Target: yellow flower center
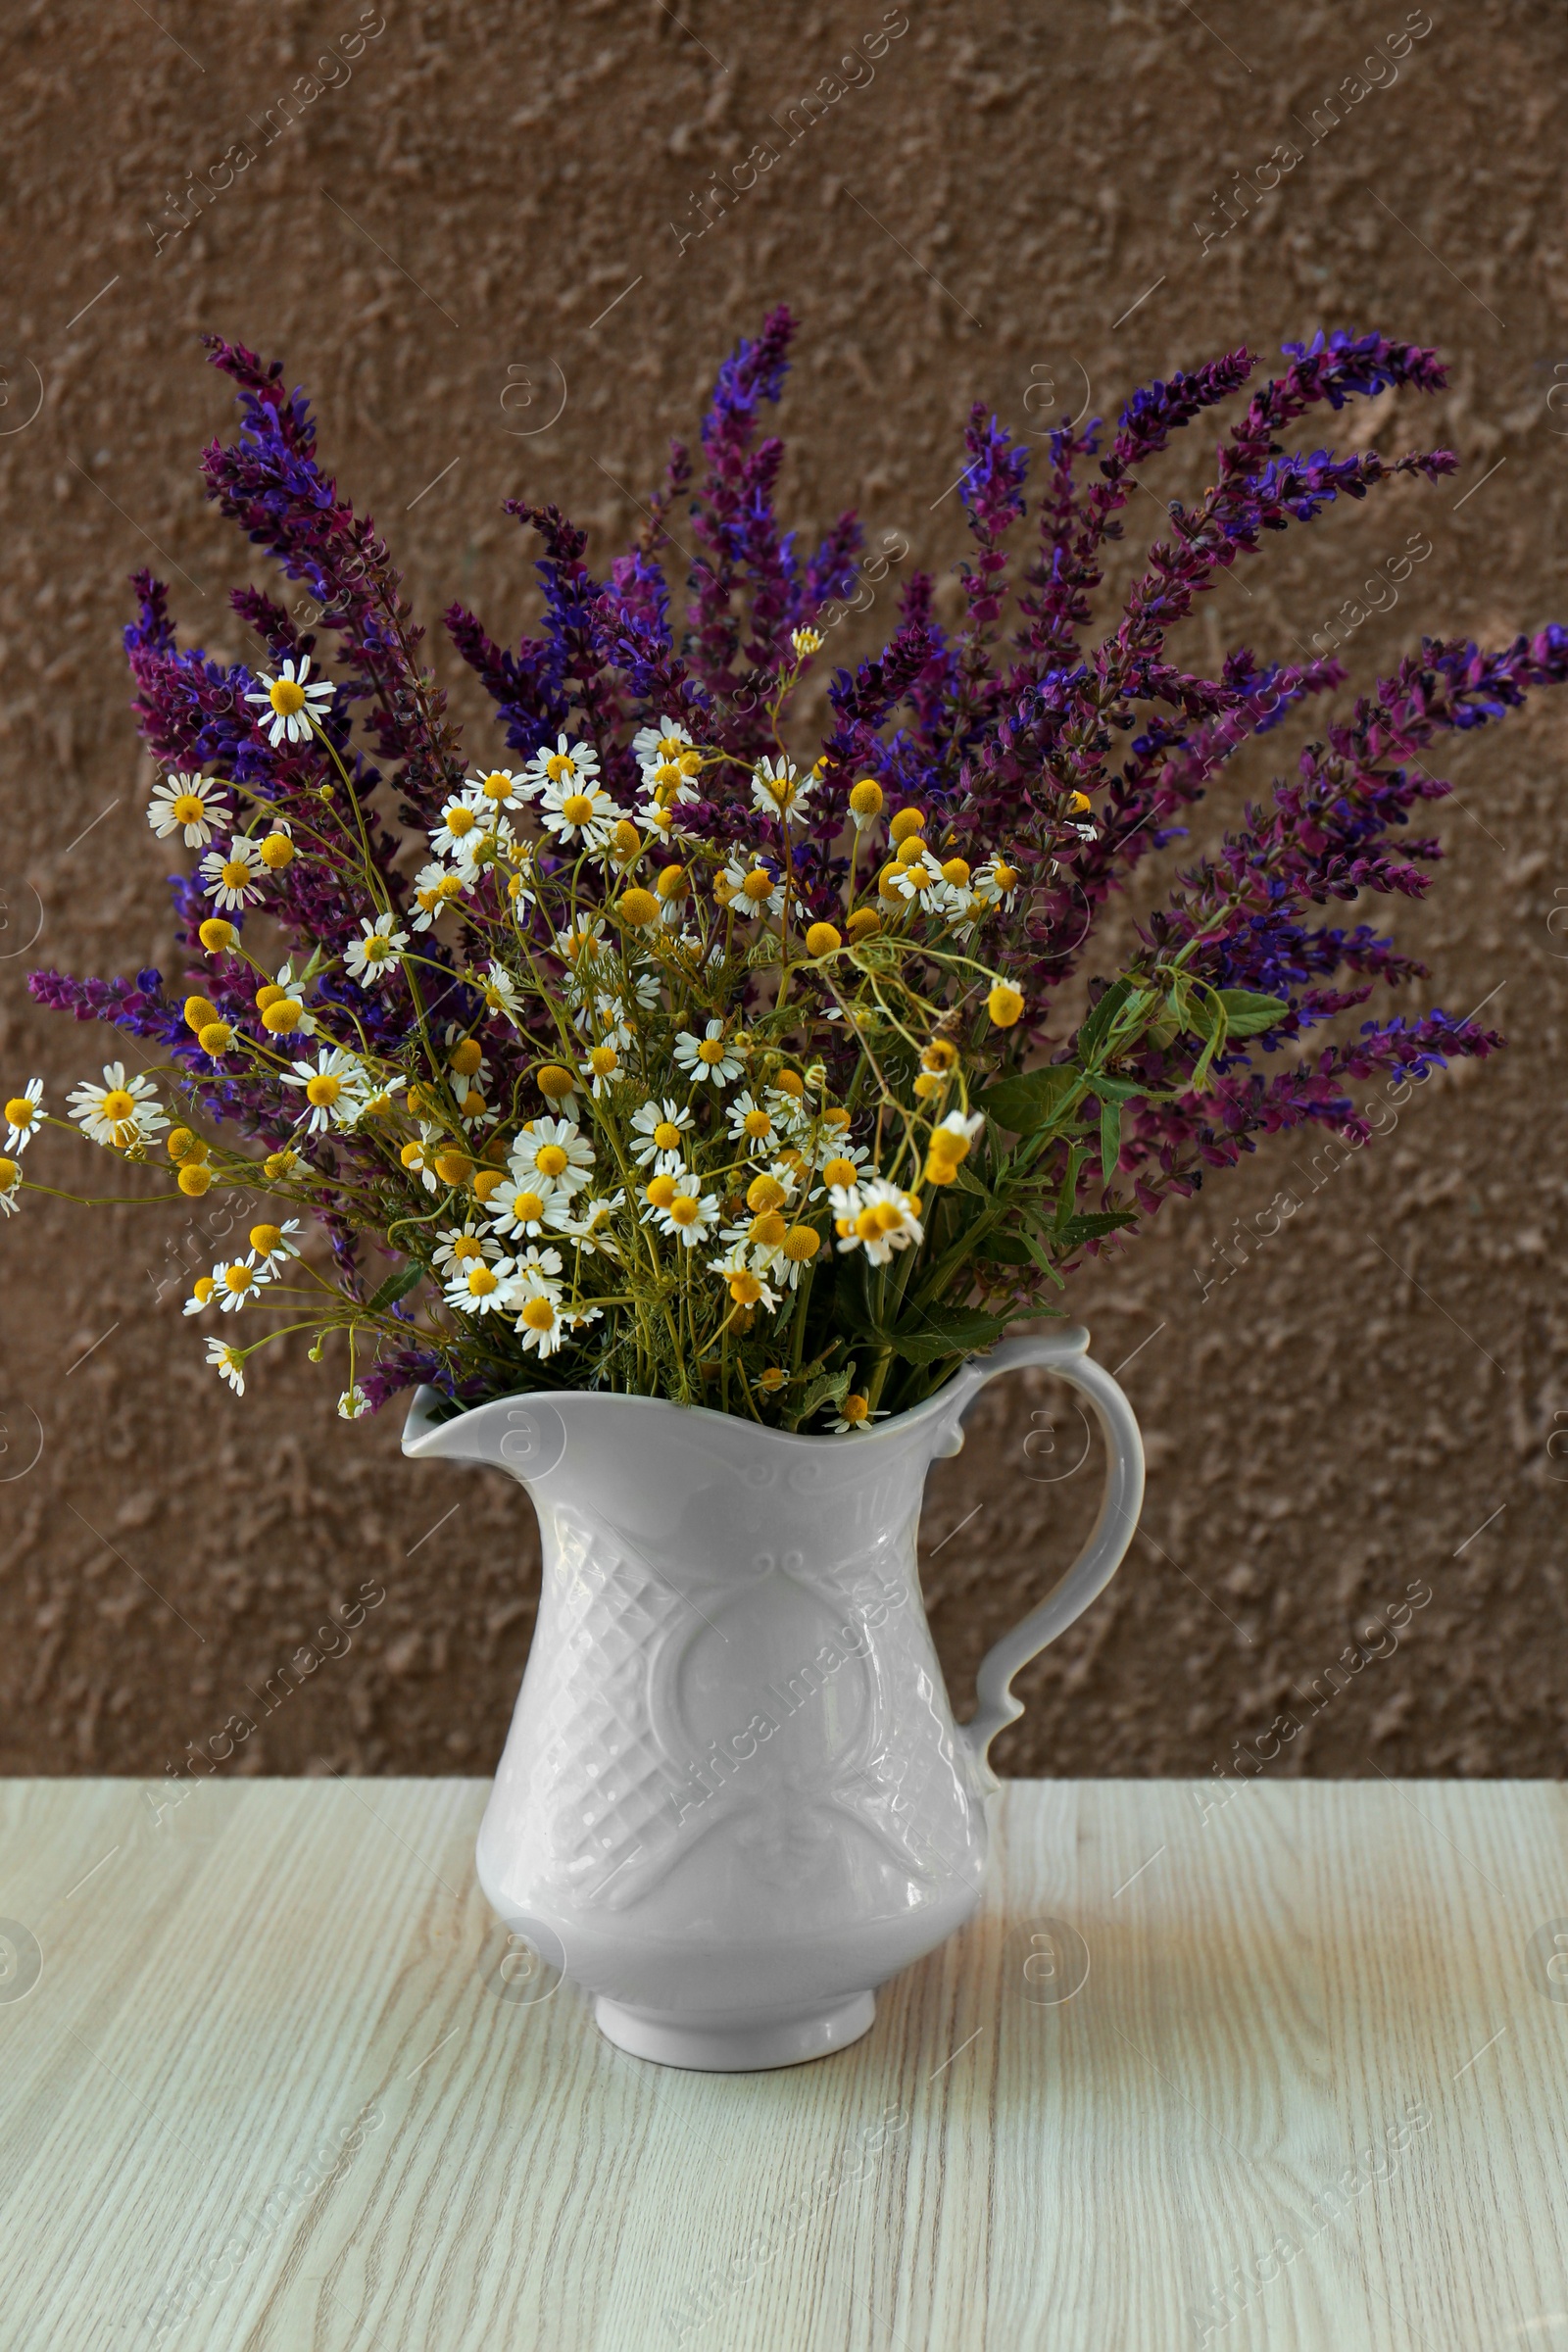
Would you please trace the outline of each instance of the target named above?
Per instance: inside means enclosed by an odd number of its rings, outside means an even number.
[[[470,1077],[476,1074],[482,1063],[482,1050],[478,1040],[465,1039],[456,1044],[450,1057],[450,1065],[454,1071],[466,1077]]]
[[[764,1109],[755,1108],[745,1114],[743,1128],[747,1136],[755,1140],[764,1140],[772,1135],[772,1119]]]
[[[499,1286],[498,1278],[488,1266],[478,1262],[470,1268],[466,1278],[467,1288],[470,1296],[476,1298],[487,1296],[495,1291]]]
[[[873,778],[862,778],[853,787],[849,796],[849,806],[855,814],[866,819],[873,818],[880,813],[884,804],[884,794],[879,784]]]
[[[895,1202],[885,1201],[877,1204],[873,1212],[880,1230],[885,1233],[892,1233],[901,1229],[905,1221],[905,1215],[901,1206]]]
[[[841,1409],[841,1418],[854,1426],[865,1421],[869,1413],[869,1399],[863,1395],[854,1394],[846,1396]]]
[[[724,1042],[720,1039],[706,1039],[699,1044],[697,1051],[697,1058],[708,1067],[714,1067],[723,1060],[725,1053]]]
[[[478,1237],[469,1235],[462,1235],[452,1244],[452,1257],[462,1263],[471,1259],[483,1259],[483,1247]]]
[[[260,1223],[250,1230],[249,1238],[252,1248],[262,1254],[269,1255],[279,1248],[282,1238],[281,1228],[274,1224]]]
[[[193,1286],[193,1295],[204,1306],[213,1296],[215,1286],[212,1278],[207,1275],[197,1278]]]
[[[102,1103],[102,1114],[104,1118],[118,1125],[133,1118],[136,1108],[134,1098],[126,1091],[120,1089],[112,1089],[105,1094]]]
[[[687,747],[680,738],[673,736],[660,737],[656,749],[662,761],[673,761],[678,760]]]
[[[270,684],[269,693],[270,702],[274,713],[285,717],[294,715],[306,707],[307,696],[303,687],[292,679],[281,678]]]
[[[401,1165],[412,1171],[417,1171],[423,1166],[423,1151],[419,1144],[411,1142],[403,1147],[400,1152]],[[309,1086],[306,1093],[311,1091]]]
[[[968,1155],[971,1143],[966,1135],[954,1129],[942,1127],[934,1130],[929,1140],[928,1151],[930,1158],[939,1164],[956,1165]]]
[[[211,1056],[217,1056],[226,1052],[233,1041],[234,1031],[228,1022],[218,1020],[203,1026],[198,1035],[198,1042],[204,1052]]]
[[[292,860],[295,853],[291,838],[280,832],[274,832],[268,835],[261,845],[261,855],[263,861],[269,869],[275,872],[283,870]]]
[[[575,760],[568,754],[554,754],[549,757],[545,763],[547,777],[553,783],[576,776]]]
[[[21,1171],[18,1162],[8,1157],[0,1157],[0,1192],[10,1192],[19,1180]]]
[[[188,825],[203,821],[206,813],[204,803],[200,797],[192,793],[180,793],[171,803],[171,814],[179,824]]]
[[[495,771],[488,774],[483,781],[482,790],[484,796],[493,802],[505,802],[511,797],[513,788],[510,778],[502,772]]]
[[[677,1227],[686,1227],[695,1222],[700,1213],[700,1201],[691,1196],[677,1194],[668,1204],[668,1216]]]
[[[746,1197],[748,1206],[756,1213],[780,1207],[788,1197],[785,1187],[770,1175],[764,1174],[755,1178],[748,1189]]]
[[[241,1263],[234,1263],[225,1269],[223,1279],[226,1288],[232,1295],[241,1296],[252,1286],[254,1279],[252,1269]]]
[[[674,1178],[667,1174],[661,1174],[652,1179],[646,1190],[646,1197],[652,1205],[661,1209],[668,1207],[677,1195]]]
[[[454,874],[448,874],[435,887],[435,896],[442,904],[451,904],[462,895],[464,885],[461,876]]]
[[[473,829],[476,821],[473,811],[464,807],[458,806],[450,808],[446,814],[446,829],[453,838],[461,838]]]
[[[363,952],[367,962],[379,962],[393,954],[391,941],[384,933],[372,932],[366,938]]]
[[[901,844],[909,837],[922,831],[925,823],[924,813],[917,808],[910,807],[901,809],[893,818],[890,830],[892,841]]]
[[[876,1207],[868,1205],[859,1210],[854,1220],[854,1231],[863,1241],[880,1239],[882,1228]]]
[[[753,1242],[768,1248],[778,1247],[784,1240],[786,1230],[784,1220],[776,1209],[769,1209],[754,1217],[749,1229],[749,1239]]]
[[[39,1105],[27,1098],[23,1097],[10,1100],[5,1106],[5,1115],[8,1122],[15,1127],[24,1130],[31,1126],[39,1115]]]
[[[994,868],[994,879],[997,888],[1004,892],[1013,889],[1019,881],[1019,875],[1017,870],[999,860]]]
[[[573,1080],[570,1072],[557,1064],[546,1064],[537,1073],[536,1082],[541,1093],[551,1099],[564,1097],[573,1092]]]
[[[618,911],[623,921],[634,928],[646,927],[657,920],[659,913],[659,902],[652,892],[638,888],[624,892],[618,903]]]
[[[821,1172],[824,1183],[832,1188],[847,1189],[857,1181],[857,1170],[854,1162],[845,1157],[835,1156],[825,1163]]]
[[[265,1008],[262,1015],[264,1027],[272,1033],[289,1034],[299,1025],[303,1017],[303,1008],[296,1001],[283,994]]]
[[[224,861],[220,869],[220,879],[223,886],[230,890],[243,889],[251,879],[251,870],[247,862],[241,859],[230,859]]]
[[[759,1386],[766,1392],[771,1393],[781,1389],[786,1383],[787,1375],[781,1367],[767,1366],[759,1376]]]
[[[535,1156],[535,1164],[541,1174],[551,1179],[558,1178],[565,1172],[570,1163],[566,1151],[558,1144],[551,1143],[540,1148]]]
[[[319,1073],[309,1080],[305,1090],[308,1102],[318,1107],[331,1107],[342,1094],[343,1080],[332,1073]]]
[[[732,1299],[741,1304],[748,1305],[757,1303],[761,1297],[762,1285],[759,1277],[749,1272],[740,1272],[730,1278],[728,1288]]]
[[[580,827],[588,823],[594,815],[594,804],[589,795],[581,793],[572,793],[565,796],[562,804],[561,814],[568,825]]]
[[[807,1263],[816,1255],[820,1248],[820,1236],[809,1226],[794,1226],[785,1234],[782,1245],[784,1255],[793,1262],[800,1264]]]
[[[528,1300],[522,1308],[519,1321],[530,1330],[542,1333],[552,1331],[557,1319],[555,1307],[549,1298],[537,1297]]]
[[[658,895],[667,902],[684,894],[687,882],[687,874],[684,865],[672,864],[662,869],[657,880]]]
[[[943,877],[946,881],[957,887],[965,887],[970,881],[970,868],[966,860],[956,856],[945,860],[941,869]]]
[[[545,1206],[543,1198],[530,1190],[515,1194],[514,1200],[514,1216],[517,1221],[525,1224],[535,1222],[542,1218]]]
[[[674,1122],[666,1119],[659,1122],[653,1132],[653,1140],[659,1151],[671,1151],[680,1148],[681,1130]]]
[[[612,1073],[618,1067],[618,1054],[615,1048],[602,1044],[592,1049],[589,1057],[590,1065],[595,1075],[602,1077]]]
[[[741,892],[752,904],[759,904],[767,900],[771,895],[775,886],[772,876],[764,869],[757,868],[747,873],[741,884]]]

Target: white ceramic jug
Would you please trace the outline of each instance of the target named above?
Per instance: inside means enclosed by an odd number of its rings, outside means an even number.
[[[542,1527],[543,1582],[532,1651],[478,1839],[477,1870],[486,1897],[510,1928],[595,1994],[598,2026],[622,2048],[667,2064],[720,2071],[784,2066],[846,2046],[872,2024],[875,1986],[943,1941],[976,1910],[987,1852],[988,1743],[1021,1712],[1011,1678],[1098,1596],[1129,1547],[1143,1496],[1143,1452],[1132,1409],[1078,1329],[1004,1343],[913,1410],[853,1437],[789,1435],[706,1409],[604,1393],[557,1392],[496,1400],[454,1416],[432,1389],[416,1393],[403,1441],[405,1453],[502,1467],[527,1488]],[[961,1416],[985,1382],[1020,1366],[1045,1366],[1085,1395],[1105,1433],[1109,1469],[1102,1512],[1083,1553],[1047,1598],[984,1657],[973,1722],[956,1727],[921,1603],[915,1540],[927,1466],[962,1447]]]

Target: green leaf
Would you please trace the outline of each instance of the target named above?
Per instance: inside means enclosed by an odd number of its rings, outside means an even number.
[[[848,1364],[836,1372],[825,1372],[808,1384],[802,1401],[795,1413],[795,1421],[806,1420],[829,1402],[841,1410],[856,1370],[855,1360],[851,1359]]]
[[[386,1277],[368,1301],[366,1311],[370,1314],[382,1311],[401,1299],[414,1290],[424,1277],[426,1269],[416,1259],[411,1259]]]
[[[1119,1079],[1097,1071],[1091,1082],[1090,1091],[1102,1102],[1111,1101],[1122,1102],[1143,1098],[1148,1090],[1142,1081]]]
[[[1108,1188],[1113,1178],[1119,1157],[1121,1125],[1121,1104],[1114,1100],[1102,1102],[1101,1129],[1102,1187]]]
[[[971,1307],[937,1306],[922,1314],[916,1327],[892,1335],[891,1342],[895,1353],[914,1363],[928,1363],[950,1354],[965,1353],[989,1347],[1002,1335],[1007,1320]]]
[[[1136,1213],[1129,1211],[1078,1212],[1067,1218],[1054,1235],[1057,1242],[1068,1248],[1077,1248],[1090,1239],[1095,1239],[1137,1222]]]
[[[1082,1081],[1082,1074],[1075,1066],[1053,1064],[1004,1079],[976,1098],[975,1106],[1004,1129],[1018,1135],[1030,1135],[1049,1123],[1059,1113]]]
[[[1079,1056],[1086,1064],[1092,1060],[1105,1043],[1116,1017],[1134,991],[1135,984],[1129,976],[1122,976],[1106,990],[1081,1026],[1078,1038]]]
[[[1271,995],[1242,990],[1222,990],[1215,993],[1224,1011],[1228,1034],[1233,1037],[1256,1036],[1275,1025],[1290,1012],[1287,1003]]]

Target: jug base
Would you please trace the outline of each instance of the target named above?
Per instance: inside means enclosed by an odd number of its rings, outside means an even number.
[[[737,2072],[781,2068],[820,2058],[853,2043],[868,2032],[875,2019],[875,1994],[868,1989],[809,2014],[755,2020],[738,2027],[710,2028],[673,2017],[636,2011],[601,1996],[595,2000],[594,2013],[600,2031],[620,2049],[656,2063],[695,2071]]]

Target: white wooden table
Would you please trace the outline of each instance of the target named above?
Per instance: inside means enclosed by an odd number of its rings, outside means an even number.
[[[833,2059],[774,2074],[717,2078],[648,2067],[600,2039],[580,1996],[510,1955],[469,1875],[481,1782],[206,1782],[175,1809],[132,1782],[0,1782],[0,2340],[9,2352],[106,2352],[147,2344],[275,2352],[1162,2352],[1165,2346],[1568,2352],[1568,1792],[1541,1784],[1259,1783],[1219,1806],[1214,1789],[1174,1783],[1010,1784],[983,1914],[959,1939],[886,1988],[872,2034]]]

